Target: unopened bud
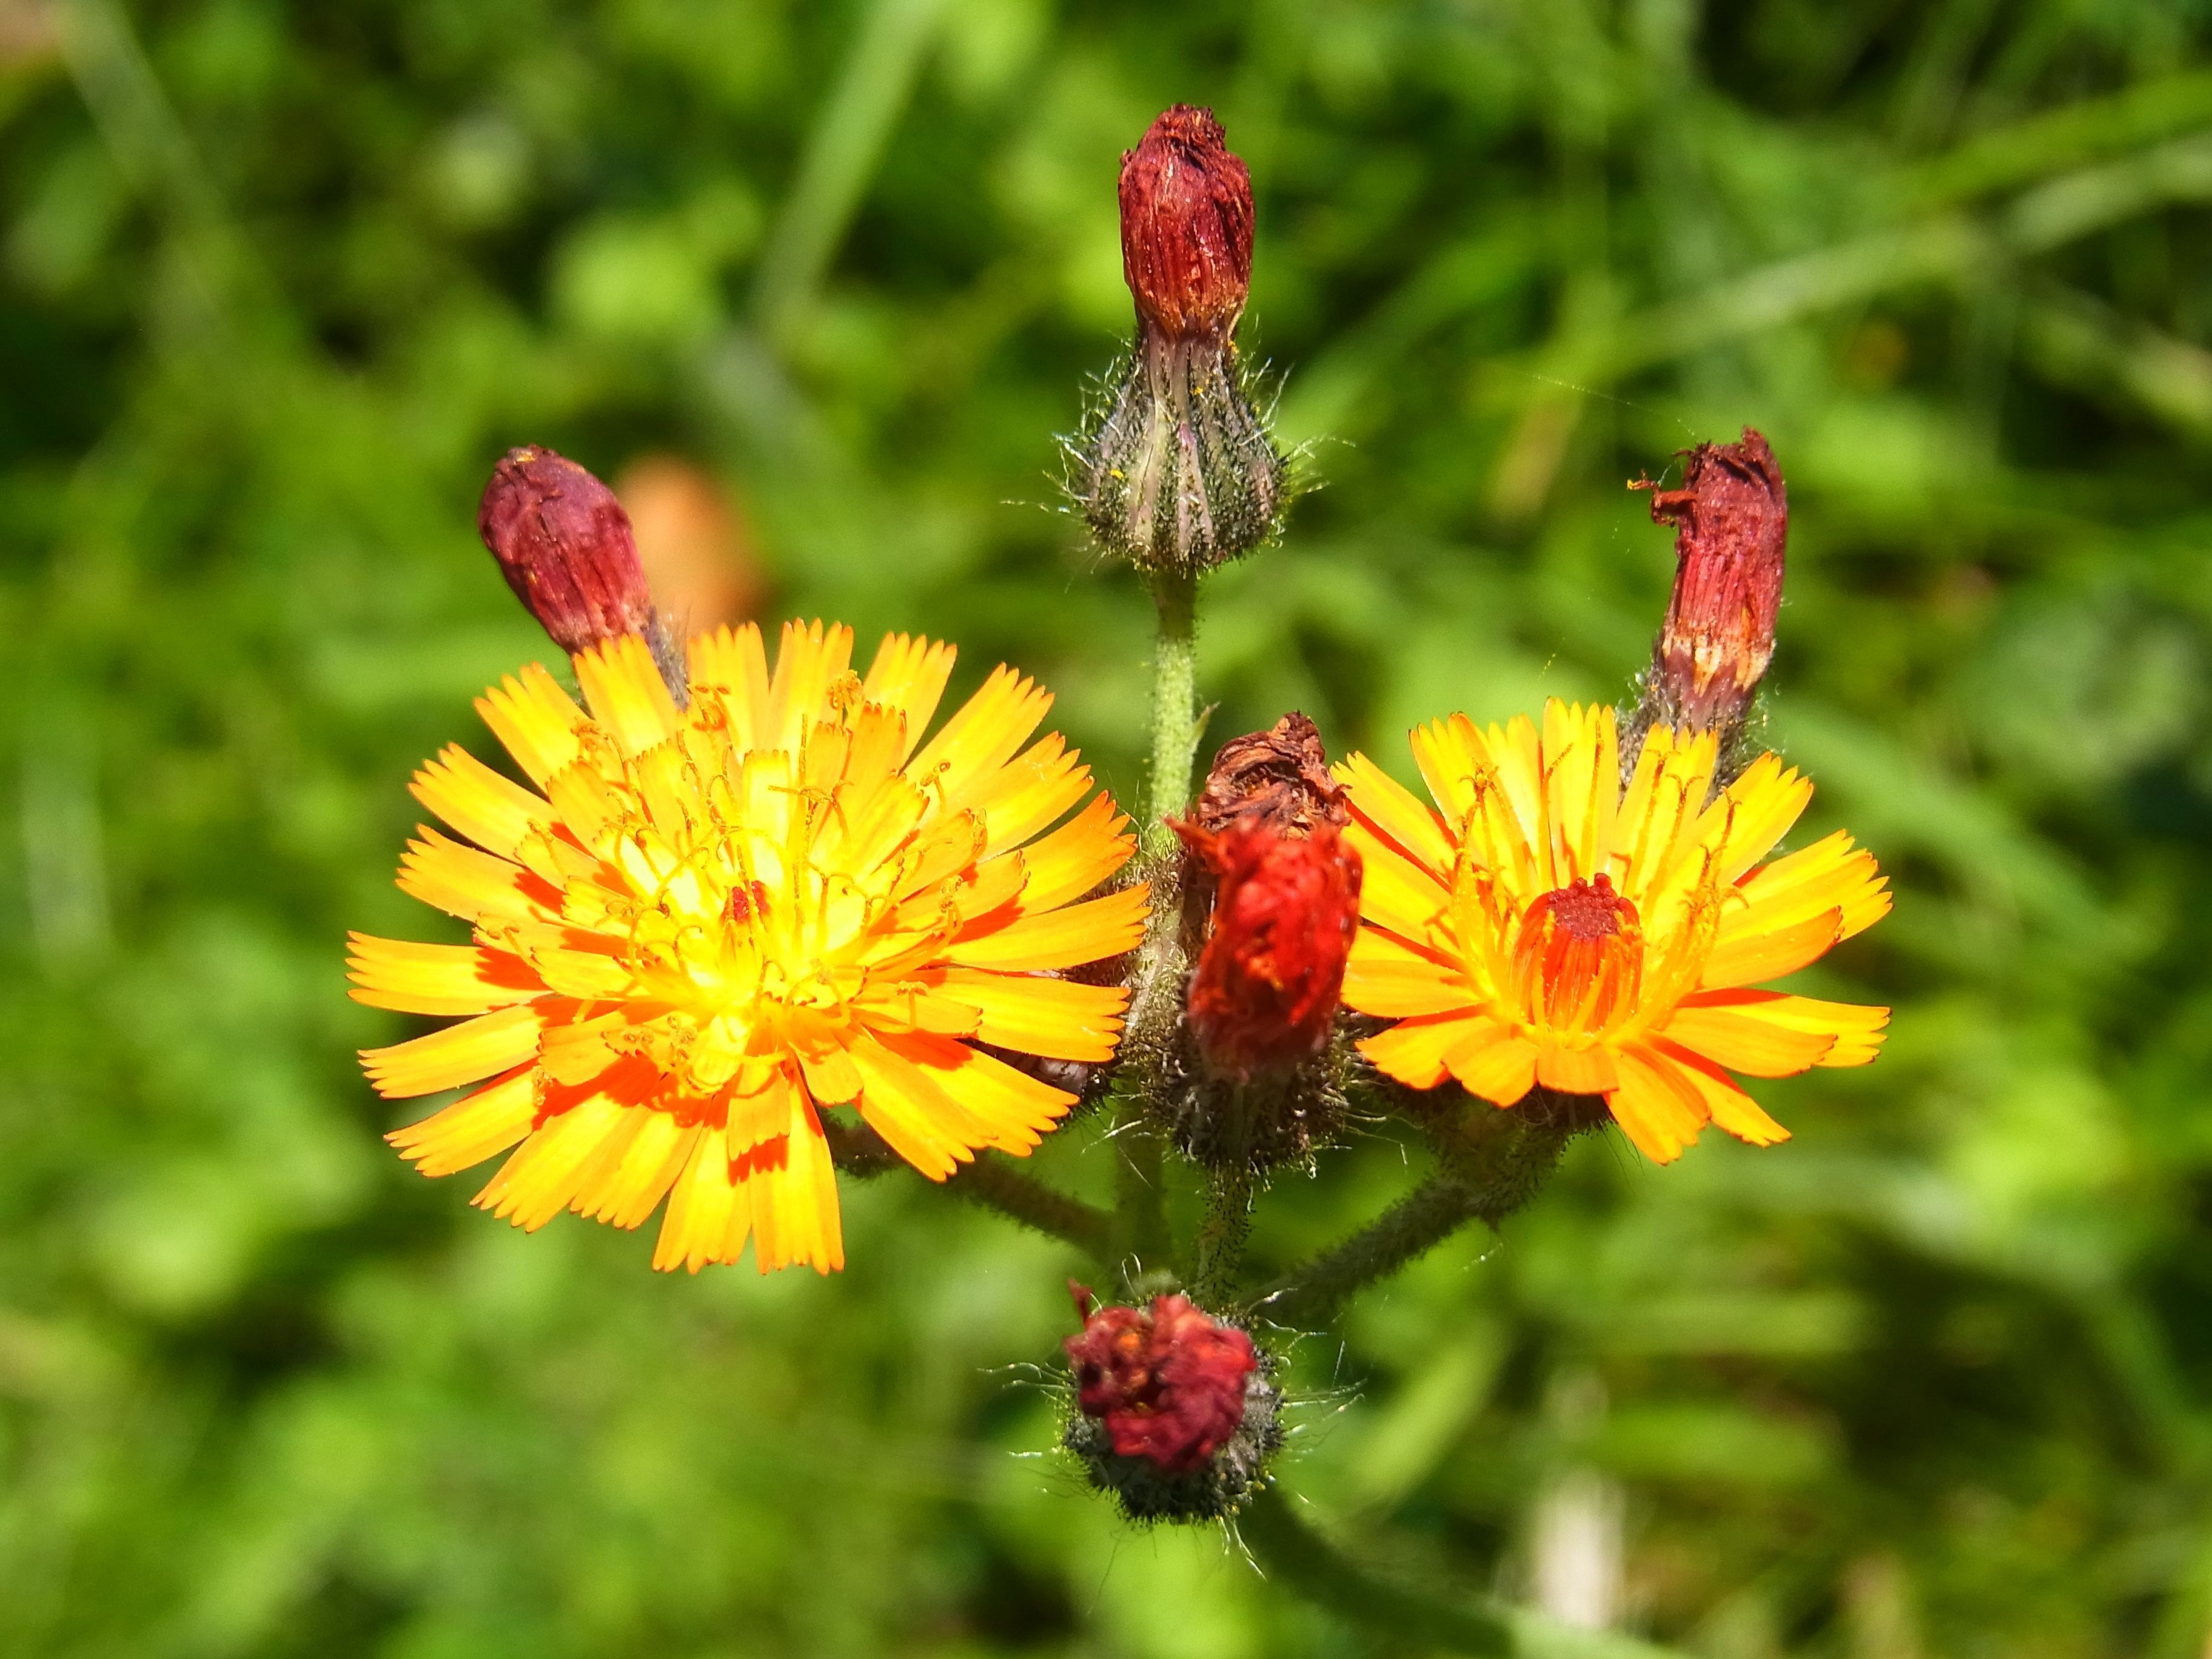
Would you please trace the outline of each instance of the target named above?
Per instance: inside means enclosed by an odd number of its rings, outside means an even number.
[[[1342,827],[1349,819],[1343,787],[1329,773],[1323,742],[1312,720],[1296,711],[1284,715],[1270,731],[1233,738],[1218,750],[1192,815],[1197,828],[1218,836],[1239,819],[1259,819],[1285,836],[1307,836],[1322,822]]]
[[[1652,520],[1676,526],[1677,574],[1639,711],[1638,728],[1656,725],[1717,732],[1725,750],[1741,728],[1756,690],[1771,659],[1784,572],[1789,511],[1783,475],[1764,436],[1747,427],[1738,444],[1702,444],[1687,452],[1682,486],[1668,490],[1641,479],[1630,487],[1652,490]]]
[[[1286,468],[1249,394],[1231,338],[1249,289],[1254,218],[1249,174],[1209,112],[1178,106],[1161,114],[1138,148],[1125,154],[1120,185],[1125,272],[1137,310],[1138,336],[1127,368],[1070,453],[1069,489],[1102,546],[1146,569],[1191,574],[1243,555],[1276,532],[1284,503]]]
[[[1137,148],[1124,154],[1119,186],[1125,277],[1141,318],[1171,338],[1203,331],[1225,337],[1243,311],[1250,282],[1255,205],[1246,164],[1226,147],[1224,132],[1211,111],[1178,105],[1160,114]]]
[[[1260,1073],[1288,1071],[1319,1054],[1327,1045],[1340,1002],[1346,961],[1357,927],[1362,872],[1359,856],[1326,818],[1304,836],[1285,835],[1264,820],[1245,817],[1217,836],[1187,825],[1178,827],[1218,884],[1211,927],[1189,986],[1188,1022],[1210,1071],[1242,1080]]]
[[[1133,1520],[1205,1521],[1231,1514],[1263,1477],[1266,1460],[1280,1445],[1279,1393],[1267,1379],[1269,1367],[1245,1331],[1212,1316],[1180,1293],[1158,1296],[1147,1307],[1097,1307],[1090,1290],[1070,1281],[1083,1329],[1063,1344],[1073,1373],[1079,1415],[1071,1421],[1066,1438],[1069,1449],[1084,1460],[1094,1485],[1115,1495]]]
[[[611,490],[588,470],[547,448],[526,446],[510,450],[497,465],[480,501],[478,532],[516,595],[560,647],[572,655],[627,634],[645,638],[680,702],[684,696],[680,655],[653,606],[627,514]]]

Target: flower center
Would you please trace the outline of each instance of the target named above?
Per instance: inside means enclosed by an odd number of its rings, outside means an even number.
[[[1645,954],[1636,906],[1613,890],[1608,876],[1601,872],[1593,881],[1579,878],[1538,896],[1522,915],[1513,952],[1513,992],[1524,1019],[1565,1036],[1600,1030],[1637,1003]]]

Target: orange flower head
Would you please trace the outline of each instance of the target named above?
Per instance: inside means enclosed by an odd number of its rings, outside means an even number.
[[[1085,900],[1133,851],[1124,820],[1056,735],[1026,746],[1052,699],[1004,666],[926,743],[954,658],[951,647],[899,635],[885,639],[865,678],[849,670],[850,629],[787,624],[772,673],[757,628],[723,629],[690,641],[688,707],[678,708],[642,640],[620,636],[574,658],[584,708],[537,665],[489,691],[477,706],[535,789],[513,782],[455,745],[416,775],[413,793],[465,841],[425,828],[402,860],[401,889],[472,925],[466,946],[352,937],[353,996],[374,1006],[464,1018],[437,1031],[362,1056],[371,1080],[392,1098],[478,1085],[459,1102],[389,1138],[425,1175],[449,1174],[514,1148],[477,1202],[530,1230],[566,1210],[635,1228],[667,1198],[655,1267],[736,1261],[750,1237],[762,1271],[801,1261],[826,1272],[843,1265],[838,1200],[821,1114],[848,1106],[923,1174],[941,1180],[984,1146],[1025,1155],[1074,1102],[985,1049],[1100,1063],[1115,1048],[1127,993],[1056,975],[1133,947],[1147,910],[1141,886]]]
[[[1660,1163],[1675,1158],[1709,1121],[1758,1145],[1788,1138],[1729,1074],[1779,1077],[1816,1066],[1863,1066],[1875,1058],[1889,1011],[1752,988],[1806,965],[1886,915],[1890,902],[1874,860],[1841,831],[1789,856],[1762,863],[1810,800],[1810,783],[1765,753],[1717,794],[1715,734],[1654,727],[1624,789],[1613,709],[1548,703],[1540,731],[1526,718],[1481,730],[1462,714],[1415,732],[1413,753],[1435,805],[1425,804],[1358,755],[1341,766],[1352,821],[1346,837],[1365,861],[1361,923],[1344,982],[1346,1006],[1397,1022],[1359,1045],[1376,1067],[1408,1086],[1430,1089],[1454,1078],[1470,1092],[1510,1107],[1535,1086],[1602,1097],[1639,1149]]]

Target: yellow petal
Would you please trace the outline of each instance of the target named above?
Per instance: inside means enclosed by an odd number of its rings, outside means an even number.
[[[349,969],[355,986],[349,995],[367,1006],[431,1015],[471,1015],[528,1000],[544,993],[547,988],[524,962],[508,951],[471,946],[458,946],[391,940],[353,932],[349,934]]]
[[[524,1065],[427,1118],[389,1133],[385,1138],[426,1176],[441,1176],[459,1171],[507,1149],[530,1133],[538,1114],[534,1067]]]
[[[1110,797],[1097,795],[1073,820],[1024,848],[1022,856],[1027,878],[1019,900],[1024,912],[1046,911],[1088,894],[1118,871],[1134,853],[1135,839],[1127,831],[1128,820],[1116,810]]]
[[[1678,1008],[1659,1030],[1659,1034],[1729,1070],[1751,1076],[1771,1078],[1795,1075],[1820,1062],[1836,1044],[1836,1036],[1831,1032],[1790,1028],[1756,1018],[1750,1012],[1724,1006],[1685,1006]]]
[[[1686,1000],[1686,1007],[1725,1007],[1743,1017],[1763,1021],[1791,1031],[1816,1034],[1833,1039],[1833,1046],[1813,1064],[1823,1067],[1846,1067],[1869,1064],[1879,1053],[1891,1011],[1885,1007],[1848,1004],[1766,991],[1733,989],[1698,993]]]
[[[1723,1129],[1736,1138],[1755,1145],[1771,1145],[1790,1139],[1790,1132],[1766,1114],[1735,1082],[1711,1061],[1663,1037],[1650,1043],[1650,1057],[1657,1062],[1671,1062],[1670,1074],[1697,1094],[1701,1109]]]
[[[472,1082],[521,1064],[538,1054],[543,1026],[539,1007],[526,1004],[486,1013],[399,1044],[361,1051],[364,1069],[379,1092],[390,1098],[415,1097]]]
[[[991,1146],[1015,1156],[1025,1156],[1076,1102],[1076,1096],[1046,1084],[962,1042],[930,1036],[878,1034],[884,1047],[916,1066],[949,1097],[965,1109],[986,1135],[974,1145]]]
[[[1619,1086],[1619,1073],[1613,1052],[1601,1045],[1577,1048],[1557,1042],[1543,1042],[1538,1047],[1534,1065],[1535,1079],[1547,1087],[1569,1094],[1603,1094]]]
[[[459,833],[488,851],[512,860],[533,829],[553,819],[553,809],[545,800],[491,769],[455,744],[422,768],[410,783],[410,792],[428,809]]]
[[[1818,959],[1837,942],[1841,932],[1841,913],[1832,909],[1771,932],[1723,931],[1707,959],[1701,975],[1701,989],[1719,989],[1754,984],[1793,972]]]
[[[478,714],[526,774],[540,785],[575,760],[580,750],[579,730],[586,725],[586,716],[542,665],[532,664],[477,700]]]
[[[931,1180],[943,1181],[984,1139],[980,1125],[920,1067],[871,1036],[855,1042],[852,1055],[865,1080],[859,1107],[863,1119],[906,1161]]]
[[[935,712],[957,657],[955,647],[902,634],[884,636],[863,684],[866,701],[895,708],[903,716],[906,738],[900,760],[903,762],[920,741]]]
[[[1474,1007],[1480,1000],[1463,972],[1438,963],[1371,927],[1362,927],[1355,938],[1347,963],[1342,994],[1345,1005],[1358,1012],[1392,1018],[1443,1013]]]
[[[699,1122],[682,1123],[668,1110],[640,1108],[635,1114],[638,1128],[620,1157],[580,1186],[571,1206],[580,1214],[627,1230],[640,1226],[660,1202],[687,1162],[703,1130]]]
[[[560,891],[544,879],[507,860],[451,840],[424,826],[404,852],[397,885],[410,896],[471,923],[495,927],[527,921],[549,921],[557,918],[562,907]]]
[[[1360,1053],[1381,1072],[1411,1088],[1427,1089],[1440,1085],[1449,1074],[1445,1056],[1481,1032],[1503,1030],[1485,1013],[1468,1012],[1408,1018],[1355,1044]]]
[[[1536,1079],[1540,1052],[1534,1042],[1494,1023],[1461,1043],[1445,1056],[1453,1076],[1466,1091],[1503,1108],[1515,1105],[1528,1094]]]
[[[1619,1084],[1607,1097],[1611,1114],[1637,1148],[1655,1163],[1669,1164],[1697,1140],[1707,1114],[1700,1096],[1680,1068],[1649,1049],[1633,1048],[1621,1052],[1617,1058]]]
[[[1414,796],[1363,755],[1354,753],[1334,769],[1336,776],[1348,787],[1348,807],[1372,834],[1394,844],[1409,860],[1441,878],[1448,876],[1455,859],[1448,828],[1437,811]]]
[[[1006,975],[977,969],[951,967],[928,969],[915,976],[924,983],[940,987],[948,998],[976,1008],[981,1018],[975,1034],[979,1041],[1042,1057],[1095,1063],[1112,1058],[1129,994],[1122,988],[1091,986],[1058,979]]]
[[[737,1261],[750,1230],[751,1198],[748,1190],[732,1179],[730,1160],[721,1128],[708,1125],[699,1136],[672,1188],[652,1263],[656,1270],[671,1271],[680,1266],[695,1273],[709,1262]]]
[[[711,697],[720,708],[735,751],[740,754],[761,745],[768,705],[769,678],[761,632],[757,625],[749,622],[734,629],[726,625],[693,639],[689,646],[689,673],[696,706],[702,696]]]
[[[666,740],[677,732],[680,720],[671,693],[642,638],[625,634],[579,653],[573,659],[578,678],[593,717],[627,756],[636,756]]]
[[[630,1113],[642,1109],[595,1094],[545,1122],[524,1141],[472,1202],[527,1231],[533,1231],[568,1208],[591,1161],[608,1137],[620,1132]]]
[[[1141,939],[1148,908],[1148,887],[1140,884],[1095,899],[1042,914],[1024,914],[1011,921],[987,922],[966,932],[944,952],[945,961],[970,967],[1031,971],[1070,968],[1115,957],[1134,948]]]
[[[844,1264],[839,1201],[833,1165],[814,1110],[801,1094],[791,1092],[793,1113],[787,1133],[781,1138],[781,1157],[767,1164],[739,1166],[751,1198],[754,1255],[757,1269],[764,1273],[793,1265],[809,1265],[823,1274],[841,1270]]]

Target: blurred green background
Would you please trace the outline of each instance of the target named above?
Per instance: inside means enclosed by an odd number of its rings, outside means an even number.
[[[1298,1431],[1284,1476],[1314,1521],[1400,1574],[1715,1656],[2197,1655],[2212,1627],[2212,15],[2181,0],[1148,0],[1106,7],[1029,0],[0,0],[0,1653],[31,1656],[1216,1656],[1419,1653],[1386,1625],[1312,1613],[1214,1533],[1132,1532],[1050,1456],[1056,1409],[1033,1372],[1069,1328],[1066,1250],[898,1176],[848,1191],[847,1273],[652,1275],[649,1238],[566,1220],[525,1238],[403,1170],[350,1051],[410,1029],[343,998],[343,931],[428,932],[391,884],[413,765],[452,738],[489,752],[469,696],[544,647],[474,539],[476,493],[503,447],[549,442],[647,495],[696,617],[741,605],[957,638],[967,684],[1003,656],[1060,690],[1059,720],[1126,799],[1139,782],[1148,608],[1055,509],[1056,445],[1126,333],[1113,188],[1118,154],[1169,101],[1211,104],[1254,170],[1261,229],[1246,348],[1284,375],[1279,422],[1318,482],[1286,540],[1210,589],[1203,642],[1214,741],[1297,707],[1397,767],[1415,719],[1621,693],[1650,647],[1672,559],[1624,481],[1751,422],[1773,440],[1796,508],[1771,733],[1822,786],[1802,837],[1847,822],[1895,874],[1897,915],[1804,979],[1807,988],[1899,1005],[1883,1062],[1761,1087],[1797,1139],[1757,1152],[1718,1136],[1665,1171],[1595,1139],[1504,1233],[1457,1239],[1292,1353]],[[1331,1237],[1418,1178],[1425,1155],[1377,1130],[1264,1200],[1261,1268]],[[1109,1154],[1080,1127],[1048,1149],[1054,1179],[1103,1190]]]

